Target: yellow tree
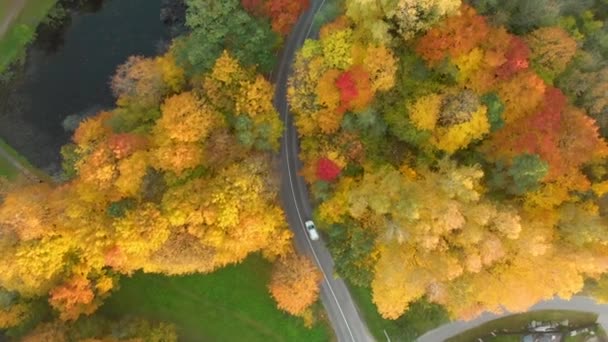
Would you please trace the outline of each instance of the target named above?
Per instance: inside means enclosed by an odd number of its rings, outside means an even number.
[[[185,92],[168,98],[161,107],[162,117],[157,121],[155,129],[160,140],[165,137],[173,141],[183,143],[191,143],[198,142],[206,138],[211,131],[220,121],[220,117],[211,107],[200,100],[192,92]]]
[[[320,282],[322,278],[321,274],[308,258],[291,254],[290,255],[275,262],[269,286],[270,293],[277,303],[278,308],[283,310],[293,315],[302,315],[305,311],[311,305],[318,299]]]

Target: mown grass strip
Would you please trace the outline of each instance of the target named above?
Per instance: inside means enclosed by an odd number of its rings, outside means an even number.
[[[0,73],[4,72],[9,65],[24,55],[25,48],[34,38],[36,28],[55,4],[58,0],[27,0],[27,2],[6,33],[0,40]],[[9,10],[10,4],[14,0],[9,0],[0,7],[0,20],[4,20]]]
[[[288,315],[278,310],[267,289],[267,285],[271,269],[271,265],[258,256],[252,256],[239,265],[226,267],[208,275],[170,276],[137,273],[132,278],[122,277],[120,290],[111,296],[100,310],[101,314],[116,318],[126,315],[134,315],[146,318],[174,322],[177,326],[181,341],[331,341],[328,328],[324,323],[318,323],[311,330],[304,327],[303,320]]]

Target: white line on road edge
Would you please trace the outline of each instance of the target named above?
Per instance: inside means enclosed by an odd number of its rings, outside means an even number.
[[[387,342],[391,342],[390,338],[386,330],[385,329],[383,330],[385,337],[386,335]]]
[[[289,152],[287,146],[287,133],[284,136],[285,145],[286,143],[285,153],[287,164],[290,185],[292,197],[294,201],[294,205],[300,222],[300,226],[304,232],[305,237],[315,259],[317,264],[322,272],[324,279],[328,287],[344,321],[346,325],[348,331],[351,337],[352,341],[356,341],[354,337],[344,313],[340,305],[338,300],[320,261],[309,238],[308,233],[304,227],[304,221],[300,213],[297,200],[295,196],[295,192],[292,179],[292,176],[289,159]],[[285,108],[287,114],[288,105],[286,103]]]
[[[334,291],[319,259],[309,238],[308,233],[304,227],[304,220],[303,220],[299,209],[297,200],[295,196],[295,192],[292,179],[292,174],[289,159],[289,150],[287,147],[287,133],[284,134],[285,153],[287,164],[290,185],[292,197],[294,201],[294,205],[300,222],[300,226],[304,232],[308,244],[317,264],[322,272],[324,280],[338,308],[343,319],[352,341],[356,341],[347,320]],[[308,39],[314,22],[314,16],[324,4],[326,0],[323,0],[313,16],[313,21],[310,25],[305,39]],[[285,117],[284,119],[286,125],[289,106],[288,105],[286,101],[284,109]]]

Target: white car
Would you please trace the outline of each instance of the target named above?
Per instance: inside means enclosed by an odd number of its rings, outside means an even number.
[[[313,221],[312,220],[308,220],[305,222],[305,226],[311,240],[315,241],[319,239],[319,235],[317,231]]]

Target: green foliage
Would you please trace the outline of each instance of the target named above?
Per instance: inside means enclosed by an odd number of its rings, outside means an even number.
[[[504,121],[502,115],[505,109],[504,103],[500,99],[497,93],[493,92],[485,94],[481,98],[481,103],[487,107],[487,112],[488,120],[491,126],[491,131],[493,132],[503,127],[504,125]]]
[[[63,174],[62,175],[62,179],[67,180],[73,179],[77,175],[77,171],[75,165],[76,163],[81,157],[78,152],[77,147],[75,144],[70,143],[65,145],[61,147],[60,153],[62,157],[62,162],[61,162]]]
[[[0,309],[4,309],[9,307],[11,305],[16,301],[18,297],[18,293],[13,291],[9,291],[2,288],[0,288]]]
[[[41,23],[58,0],[36,0],[34,1],[26,1],[22,10],[14,21],[13,25],[8,30],[4,36],[0,38],[0,70],[0,74],[4,73],[11,64],[16,62],[24,57],[26,47],[35,37],[36,26]],[[0,17],[0,21],[8,20],[3,17]]]
[[[417,129],[415,125],[410,121],[407,115],[407,109],[405,104],[400,108],[396,108],[389,111],[385,112],[384,117],[385,121],[388,123],[389,131],[400,140],[415,146],[419,147],[425,144],[431,137],[431,132]]]
[[[150,319],[158,319],[176,324],[180,341],[324,341],[329,340],[327,327],[321,322],[314,325],[312,329],[305,328],[301,319],[279,311],[273,301],[268,295],[267,285],[270,278],[271,265],[258,256],[252,256],[240,264],[227,267],[211,274],[174,277],[137,273],[132,277],[121,279],[121,289],[114,293],[100,310],[100,314],[112,317],[132,315]]]
[[[523,154],[514,158],[511,166],[508,172],[509,176],[513,179],[513,186],[509,191],[515,194],[521,194],[534,189],[538,186],[540,181],[544,178],[548,171],[548,164],[537,155]]]
[[[328,182],[321,180],[319,180],[312,184],[311,188],[311,192],[315,200],[315,201],[320,202],[327,200],[330,196],[331,184]]]
[[[197,74],[209,71],[223,50],[227,50],[243,64],[249,66],[257,65],[262,72],[271,72],[276,59],[272,49],[279,43],[279,38],[272,30],[268,21],[254,18],[247,13],[241,6],[238,0],[215,1],[205,0],[187,0],[188,7],[186,19],[187,26],[192,29],[192,33],[187,37],[179,39],[175,46],[176,57],[179,63],[183,65],[190,74]]]
[[[496,25],[505,25],[509,28],[511,32],[518,34],[524,34],[529,32],[536,28],[546,26],[550,26],[556,23],[560,14],[560,5],[558,0],[537,0],[533,1],[523,0],[511,0],[507,1],[495,0],[471,0],[472,5],[477,9],[480,14],[487,15],[491,15]]]
[[[540,181],[546,176],[549,169],[548,163],[544,161],[536,154],[523,154],[515,157],[509,167],[505,168],[501,162],[496,162],[496,167],[491,173],[489,183],[492,188],[504,190],[508,193],[514,195],[522,195],[527,192],[536,190],[540,184]]]
[[[447,312],[439,305],[430,303],[425,299],[421,299],[411,304],[408,312],[396,320],[387,320],[382,318],[377,312],[376,306],[372,303],[370,290],[366,287],[350,286],[351,292],[363,313],[364,318],[376,340],[381,341],[387,340],[384,331],[388,334],[391,341],[397,341],[412,342],[422,335],[426,332],[438,327],[450,321]]]
[[[329,239],[329,247],[336,264],[336,272],[342,277],[359,286],[369,286],[373,276],[371,271],[366,266],[366,261],[370,256],[374,248],[375,234],[362,228],[353,220],[342,225],[334,224],[329,226],[328,233]]]
[[[107,209],[108,216],[115,218],[119,218],[124,216],[128,210],[133,209],[136,205],[135,200],[131,198],[127,198],[114,202],[110,203]]]
[[[312,27],[312,32],[318,32],[321,27],[322,26],[332,21],[342,14],[342,11],[344,0],[327,0],[324,4],[319,10],[314,17]]]

